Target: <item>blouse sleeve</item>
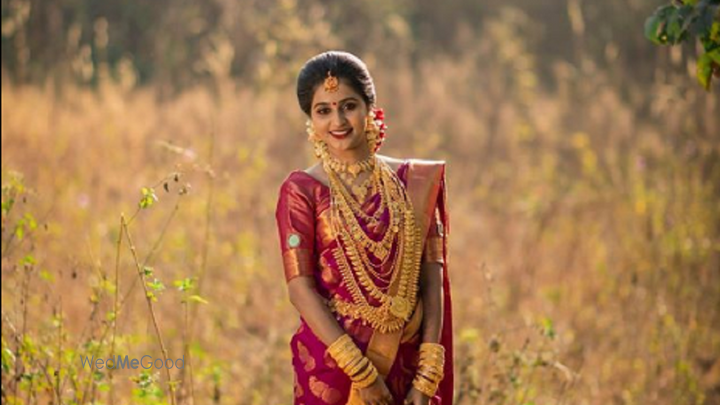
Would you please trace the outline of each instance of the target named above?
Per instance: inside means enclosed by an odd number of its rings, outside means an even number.
[[[298,276],[313,276],[314,240],[315,242],[314,227],[315,221],[313,200],[299,184],[288,179],[281,185],[276,211],[276,216],[286,282]]]
[[[443,254],[443,243],[444,231],[442,222],[440,219],[438,209],[436,208],[433,216],[434,221],[430,224],[423,253],[423,261],[429,263],[433,262],[440,263],[444,263]]]

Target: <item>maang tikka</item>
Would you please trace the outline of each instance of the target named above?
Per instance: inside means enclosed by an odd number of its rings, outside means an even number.
[[[339,81],[337,77],[332,75],[331,71],[329,70],[328,69],[327,76],[324,81],[324,89],[326,92],[333,93],[339,90]]]

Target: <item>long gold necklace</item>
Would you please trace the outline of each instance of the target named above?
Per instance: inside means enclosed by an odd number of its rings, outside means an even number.
[[[374,215],[369,215],[364,211],[361,203],[353,198],[345,187],[343,187],[336,175],[331,171],[328,176],[331,182],[335,181],[340,193],[339,197],[344,198],[352,212],[370,224],[375,225],[382,215],[384,206],[386,200],[383,188],[380,186],[381,182],[380,173],[373,173],[371,176],[372,183],[372,188],[375,189],[379,187],[380,197],[381,195],[380,205],[379,209],[375,211]],[[378,167],[375,171],[379,171]]]
[[[420,260],[421,255],[417,248],[417,237],[419,236],[414,225],[405,228],[405,237],[399,241],[400,256],[402,257],[401,265],[395,269],[391,286],[396,282],[399,275],[399,284],[396,295],[384,293],[376,286],[364,271],[364,267],[358,258],[361,253],[357,251],[351,243],[346,247],[348,251],[344,253],[341,249],[337,249],[334,254],[344,279],[349,281],[347,285],[353,299],[353,303],[334,297],[330,303],[331,308],[342,315],[362,320],[364,324],[369,324],[374,328],[384,333],[392,332],[400,329],[409,318],[416,304],[418,287]],[[380,302],[380,306],[373,306],[368,303],[352,275],[355,275],[361,284],[371,296]]]
[[[409,318],[416,304],[422,248],[419,242],[419,233],[416,226],[413,207],[404,187],[392,169],[372,155],[377,175],[373,176],[374,182],[373,187],[380,191],[380,212],[388,208],[391,220],[382,239],[377,242],[371,239],[364,231],[358,222],[355,211],[363,211],[357,206],[353,206],[356,202],[338,179],[332,166],[328,164],[323,164],[330,180],[331,198],[331,222],[337,238],[342,242],[333,253],[352,298],[353,303],[334,297],[330,303],[331,308],[341,314],[359,319],[382,332],[389,332],[399,330]],[[369,274],[378,275],[365,251],[368,250],[380,260],[387,259],[393,243],[397,243],[397,255],[393,260],[390,279],[387,292],[383,292],[373,281]],[[370,305],[362,292],[361,286],[374,298],[380,302],[380,306]],[[392,291],[397,283],[397,291],[393,296]],[[385,281],[385,277],[377,277]]]
[[[328,177],[330,178],[331,189],[337,189],[341,192],[331,193],[331,205],[337,208],[336,212],[340,215],[334,223],[336,228],[344,226],[350,228],[352,239],[359,245],[371,251],[377,257],[382,260],[386,259],[399,230],[396,219],[397,213],[395,209],[391,208],[389,212],[391,226],[388,228],[380,241],[376,241],[369,237],[365,232],[354,214],[353,210],[350,206],[349,198],[344,193],[348,193],[331,172]],[[381,193],[380,210],[384,210],[386,203],[387,197]],[[336,229],[336,234],[338,233],[338,229]]]

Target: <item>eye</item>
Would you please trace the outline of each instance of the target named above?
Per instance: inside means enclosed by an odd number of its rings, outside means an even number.
[[[321,108],[316,110],[316,113],[320,115],[325,115],[329,113],[330,113],[330,109],[325,107],[326,108]]]
[[[344,109],[348,111],[352,111],[356,109],[357,108],[357,104],[353,102],[347,102],[343,107]]]

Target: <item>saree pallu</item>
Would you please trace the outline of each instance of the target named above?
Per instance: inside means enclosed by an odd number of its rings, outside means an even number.
[[[330,225],[330,188],[305,172],[297,170],[291,173],[281,185],[276,213],[286,281],[299,276],[313,277],[318,294],[329,303],[333,298],[353,303],[338,262],[344,246],[335,238]],[[452,404],[453,388],[452,313],[449,281],[447,269],[447,236],[449,232],[449,221],[446,203],[445,162],[410,159],[403,162],[397,169],[397,174],[410,196],[424,243],[423,260],[442,262],[444,307],[441,343],[446,349],[445,375],[436,394],[429,402],[434,405]],[[411,318],[402,330],[394,334],[381,334],[359,319],[333,312],[339,324],[378,368],[394,398],[395,403],[402,404],[411,387],[417,368],[417,357],[422,334],[422,302],[419,295],[417,305]],[[354,404],[350,379],[326,352],[327,346],[320,341],[301,317],[299,327],[291,339],[292,363],[294,371],[294,405],[339,405]],[[390,222],[388,211],[380,213],[380,194],[369,196],[362,205],[363,211],[370,216],[375,214],[379,221],[373,226],[361,220],[361,225],[370,238],[380,240]],[[371,259],[378,266],[375,274],[368,274],[379,288],[386,290],[390,284],[381,276],[390,274],[393,264],[392,258],[398,247],[395,242],[390,249],[390,259],[383,262]],[[379,302],[362,289],[369,305],[378,306]]]

